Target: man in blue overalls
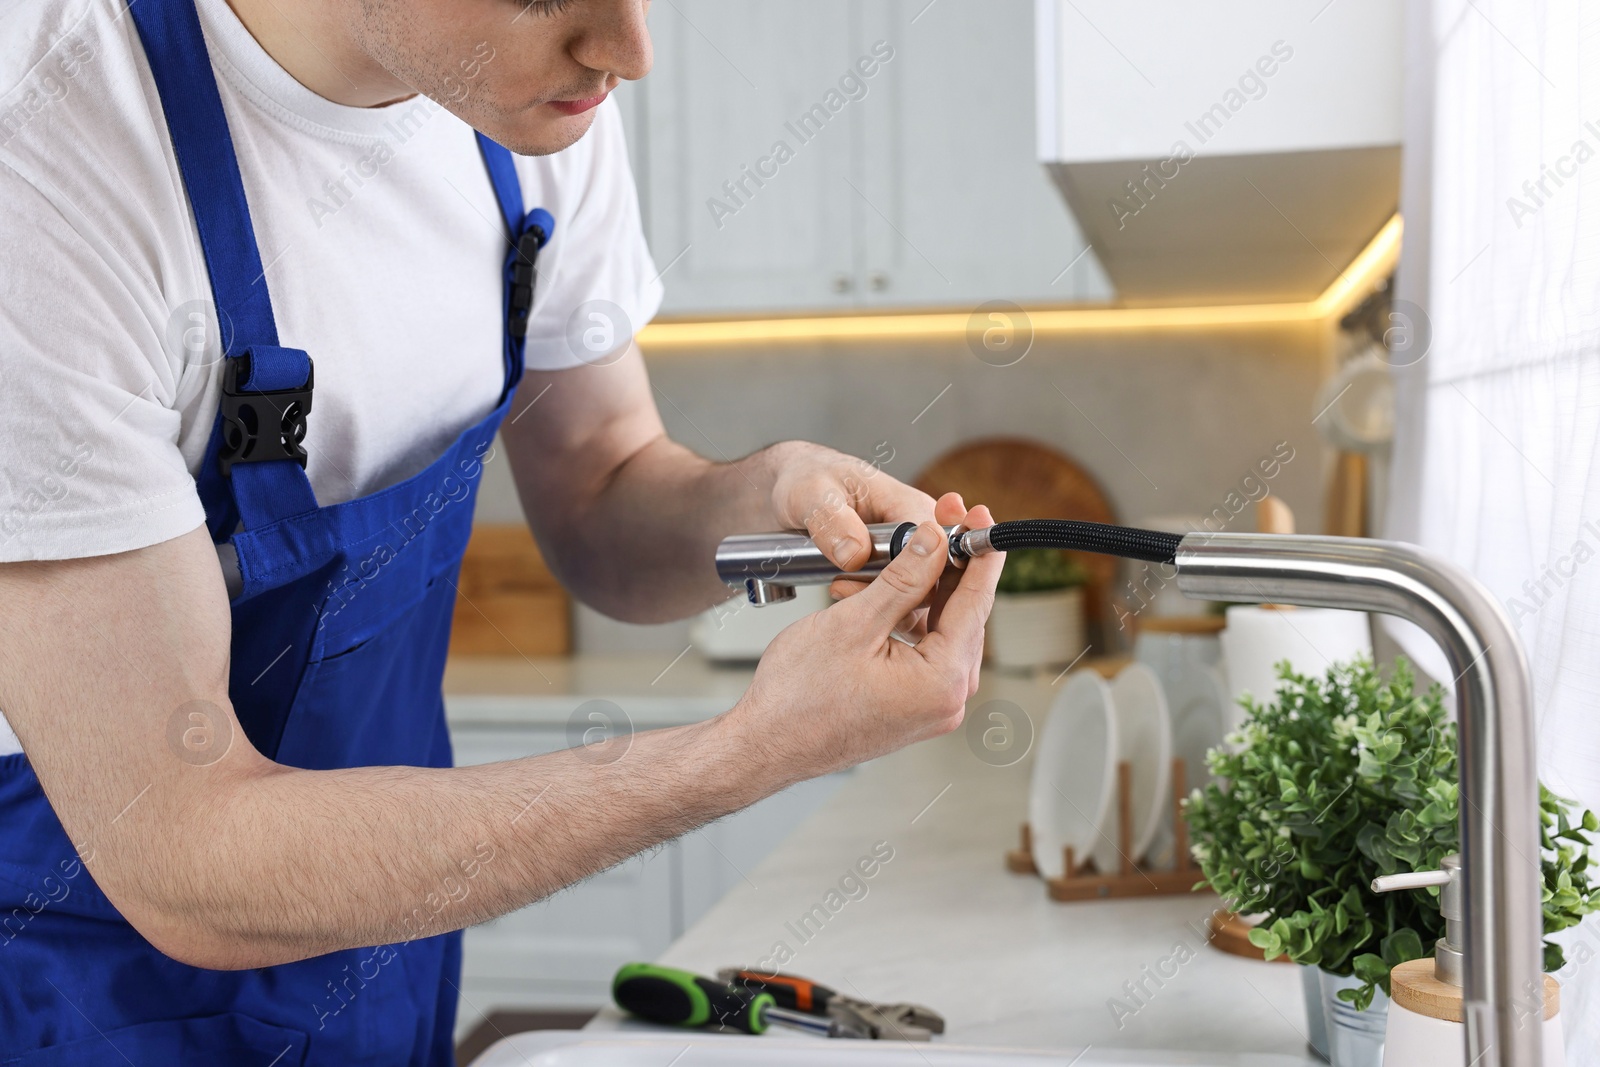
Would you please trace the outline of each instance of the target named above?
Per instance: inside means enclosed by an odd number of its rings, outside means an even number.
[[[666,439],[630,328],[653,315],[661,289],[645,249],[610,89],[650,67],[644,0],[57,0],[12,4],[0,61],[0,922],[0,1064],[449,1064],[461,927],[501,914],[790,784],[955,728],[974,687],[998,555],[976,561],[943,589],[940,523],[990,521],[952,496],[936,502],[834,451],[790,441],[732,463],[709,463]],[[681,617],[726,597],[711,568],[714,544],[728,532],[805,527],[847,568],[865,558],[865,520],[924,522],[886,575],[779,636],[737,707],[705,724],[638,735],[624,760],[584,760],[573,752],[452,769],[440,693],[457,570],[498,430],[544,553],[575,594],[613,616],[642,622]],[[595,317],[620,330],[597,350],[566,336]],[[440,910],[438,895],[466,878],[472,892]]]

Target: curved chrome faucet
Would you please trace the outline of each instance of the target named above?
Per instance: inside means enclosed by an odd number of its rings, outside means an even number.
[[[1537,1067],[1541,1062],[1542,981],[1539,806],[1530,679],[1522,648],[1502,609],[1483,586],[1465,570],[1405,544],[1364,539],[1262,534],[1194,534],[1182,538],[1175,559],[1179,590],[1194,598],[1295,604],[1369,611],[1399,616],[1418,625],[1440,645],[1455,676],[1460,774],[1460,808],[1466,937],[1463,982],[1467,1063],[1489,1067]]]
[[[1442,647],[1455,678],[1460,773],[1459,792],[1465,923],[1463,978],[1467,1062],[1477,1067],[1540,1067],[1543,984],[1539,810],[1531,688],[1524,654],[1507,617],[1485,588],[1464,570],[1409,545],[1368,539],[1264,534],[1194,533],[1181,537],[1089,523],[1023,521],[971,532],[949,529],[952,561],[1031,543],[1166,561],[1169,553],[1180,591],[1194,598],[1318,606],[1392,614],[1417,624]],[[839,573],[804,534],[784,533],[731,537],[717,550],[717,572],[728,584],[744,584],[750,600],[760,605],[792,596],[794,584],[826,582]],[[910,524],[873,526],[873,559],[859,574],[876,573],[892,558]]]

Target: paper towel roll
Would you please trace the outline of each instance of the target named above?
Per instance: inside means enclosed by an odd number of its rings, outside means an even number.
[[[1321,675],[1331,663],[1347,661],[1358,654],[1371,655],[1372,645],[1367,613],[1317,608],[1274,609],[1251,605],[1236,605],[1226,610],[1227,626],[1220,635],[1226,676],[1233,701],[1225,716],[1225,727],[1231,732],[1242,723],[1245,712],[1236,702],[1247,693],[1264,702],[1272,699],[1278,684],[1276,664],[1286,659],[1299,674]]]

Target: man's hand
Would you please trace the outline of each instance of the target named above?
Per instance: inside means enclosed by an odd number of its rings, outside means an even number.
[[[929,598],[946,567],[946,540],[937,526],[930,522],[921,524],[904,551],[870,584],[833,607],[806,617],[782,632],[766,650],[749,691],[727,718],[770,755],[772,762],[794,781],[834,771],[959,727],[966,701],[977,690],[985,624],[1004,557],[1000,552],[970,560],[923,639],[913,646],[892,636],[903,620]],[[975,528],[993,523],[987,509],[980,506],[957,518]]]
[[[773,507],[780,529],[805,529],[827,557],[844,571],[856,571],[870,559],[869,523],[931,520],[941,526],[972,525],[965,503],[958,493],[946,493],[938,500],[891,477],[865,461],[807,442],[786,442],[769,449],[779,472],[773,489]],[[906,637],[919,638],[955,586],[959,574],[952,571],[941,576],[927,597],[897,623],[896,630]],[[866,588],[870,579],[840,577],[831,582],[830,592],[836,600],[855,595]],[[983,525],[993,522],[984,509]]]
[[[843,570],[857,570],[868,561],[871,546],[866,526],[871,523],[932,520],[947,525],[959,522],[966,512],[957,495],[949,494],[938,503],[932,497],[891,477],[872,464],[819,445],[792,440],[769,449],[776,472],[771,504],[780,529],[805,529],[827,557]]]

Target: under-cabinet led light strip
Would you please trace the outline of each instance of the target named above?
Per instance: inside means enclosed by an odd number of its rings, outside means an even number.
[[[1026,310],[1035,334],[1053,334],[1320,322],[1341,316],[1382,283],[1398,261],[1403,225],[1397,213],[1320,295],[1310,301],[1236,305],[1122,308],[1059,308]],[[963,336],[970,326],[970,312],[926,312],[876,315],[869,314],[651,323],[638,333],[639,344],[648,350],[719,344],[791,341],[896,339]]]

